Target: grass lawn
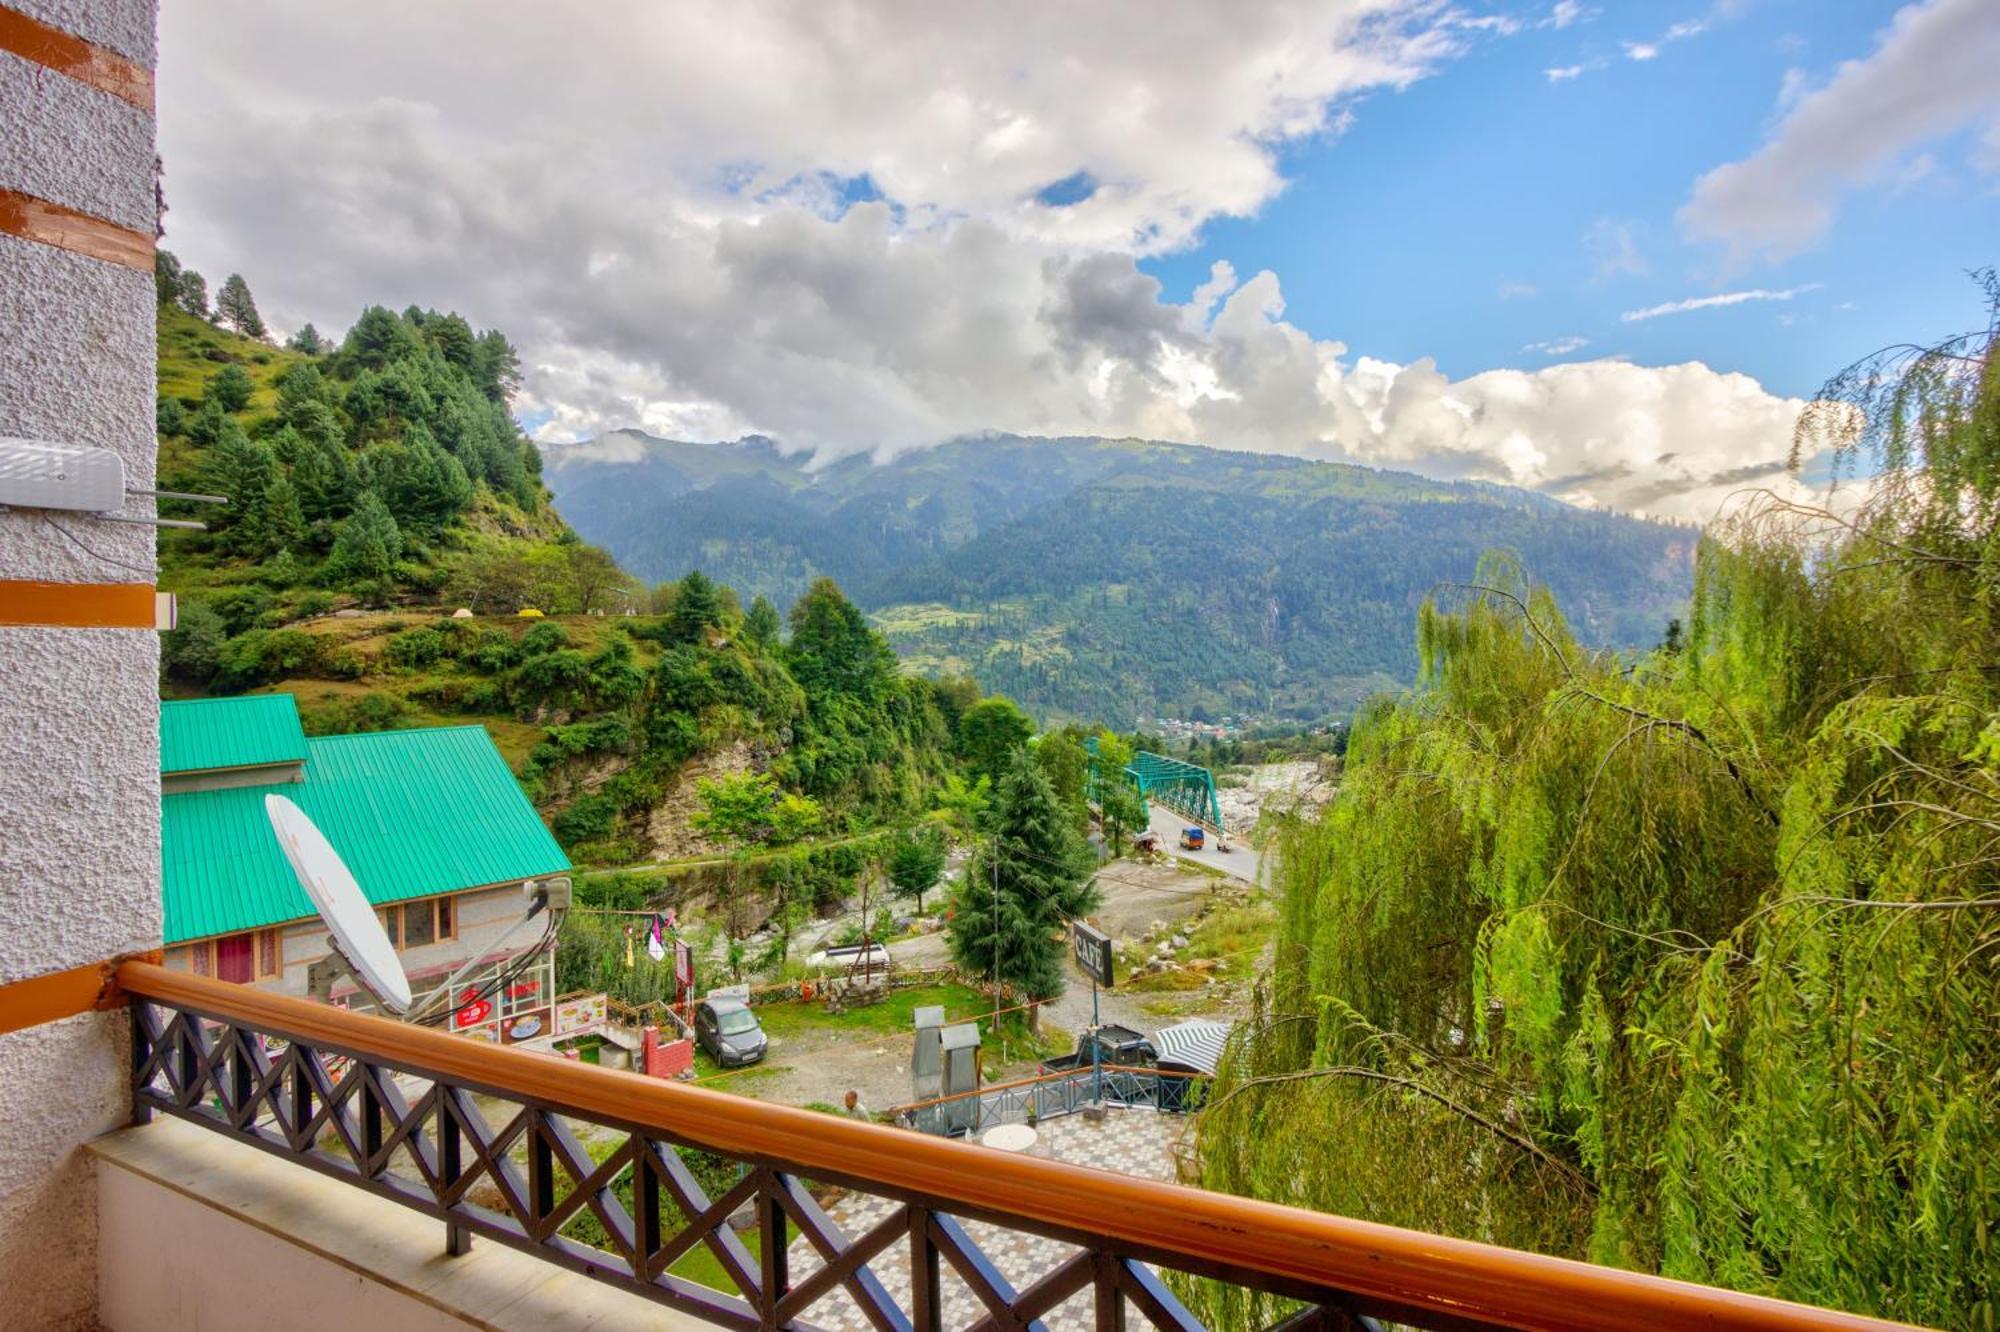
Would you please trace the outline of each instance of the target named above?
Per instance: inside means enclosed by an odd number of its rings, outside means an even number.
[[[742,1294],[733,1280],[729,1277],[707,1244],[698,1244],[668,1268],[672,1275],[730,1294]],[[738,1234],[749,1254],[753,1267],[761,1258],[761,1240],[759,1231],[754,1229]],[[791,1230],[788,1222],[787,1233]]]
[[[797,1062],[798,1057],[834,1044],[903,1037],[914,1031],[914,1012],[919,1007],[941,1005],[949,1021],[978,1020],[990,1068],[1017,1061],[1044,1058],[1071,1048],[1072,1036],[1045,1023],[1039,1036],[1028,1035],[1025,1012],[1008,1013],[999,1018],[999,1042],[995,1040],[992,1000],[966,985],[950,983],[894,991],[880,1002],[831,1014],[822,1003],[797,1001],[757,1005],[755,1011],[772,1045],[766,1062],[741,1071],[720,1069],[706,1053],[696,1049],[695,1080],[713,1088],[757,1097],[761,1083]]]

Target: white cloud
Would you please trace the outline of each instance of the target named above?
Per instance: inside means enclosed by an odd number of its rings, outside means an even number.
[[[1551,84],[1575,79],[1583,73],[1585,67],[1580,64],[1561,67],[1553,67],[1543,70],[1547,79]]]
[[[1789,75],[1781,96],[1790,98],[1784,116],[1764,145],[1748,158],[1714,168],[1699,179],[1678,218],[1691,239],[1726,242],[1738,257],[1759,252],[1779,260],[1815,243],[1831,225],[1841,197],[1856,189],[1893,179],[1895,165],[1920,146],[1982,121],[2000,109],[2000,31],[1991,0],[1929,0],[1899,10],[1870,57],[1844,62],[1825,87],[1803,94]]]
[[[1533,299],[1539,295],[1539,289],[1535,284],[1517,281],[1503,281],[1498,288],[1498,297],[1503,302],[1521,299]]]
[[[1584,503],[1705,517],[1723,485],[1780,468],[1798,404],[1696,363],[1658,368],[1600,361],[1446,378],[1429,359],[1402,365],[1355,354],[1288,321],[1278,276],[1217,264],[1185,305],[1169,302],[1135,257],[1180,243],[1213,217],[1256,209],[1282,187],[1273,155],[1280,142],[1332,133],[1355,94],[1403,85],[1454,49],[1427,0],[1219,7],[1201,3],[1016,12],[953,6],[879,11],[857,3],[707,12],[672,6],[395,5],[372,0],[335,9],[168,7],[161,105],[172,246],[198,268],[247,273],[274,323],[339,328],[369,301],[453,308],[516,339],[527,384],[520,406],[547,439],[582,439],[632,426],[697,439],[760,431],[823,455],[888,454],[986,430],[1147,436],[1513,482]],[[1601,271],[1644,272],[1630,224],[1606,220],[1592,242]],[[1034,200],[1036,191],[1084,171],[1097,193],[1063,208]],[[863,173],[883,198],[855,203]]]
[[[1557,0],[1541,23],[1542,26],[1560,30],[1568,27],[1593,12],[1585,9],[1579,0]]]
[[[1626,41],[1622,44],[1628,59],[1641,62],[1653,60],[1659,55],[1660,49],[1658,44]]]
[[[1525,352],[1550,357],[1565,357],[1588,346],[1591,342],[1590,338],[1574,335],[1569,335],[1545,341],[1527,344],[1521,349]]]
[[[1668,315],[1725,307],[1751,302],[1780,302],[1789,301],[1800,295],[1819,290],[1822,284],[1811,283],[1787,289],[1749,289],[1675,301],[1623,313],[1620,317],[1623,322],[1638,322]]]
[[[1639,249],[1636,224],[1606,217],[1595,221],[1585,235],[1584,241],[1596,281],[1622,275],[1641,276],[1649,273],[1649,264]]]

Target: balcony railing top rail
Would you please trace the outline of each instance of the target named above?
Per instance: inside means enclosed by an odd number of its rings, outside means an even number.
[[[1425,1327],[1835,1329],[1891,1327],[1867,1318],[1065,1164],[509,1049],[132,961],[120,967],[117,982],[134,1000],[134,1113],[170,1112],[441,1217],[456,1235],[483,1234],[724,1324],[746,1328],[811,1327],[802,1315],[838,1287],[881,1332],[930,1332],[945,1325],[937,1278],[942,1257],[980,1300],[979,1329],[1034,1328],[1064,1301],[1094,1289],[1097,1332],[1122,1329],[1127,1305],[1174,1332],[1199,1328],[1151,1267],[1176,1269],[1303,1305],[1286,1328],[1366,1326],[1371,1314]],[[963,1219],[1073,1243],[1077,1254],[1016,1291],[967,1235]],[[901,1203],[885,1222],[852,1239],[830,1222],[804,1188],[810,1178]],[[749,1167],[735,1186],[709,1200],[670,1148],[696,1146]],[[737,1300],[674,1278],[667,1266],[698,1245],[708,1246],[743,1293]],[[908,1241],[907,1311],[874,1272],[893,1243]],[[571,1120],[630,1136],[606,1159],[595,1162],[571,1132]],[[788,1225],[812,1244],[824,1265],[794,1282],[785,1267]],[[616,1252],[575,1244],[562,1229],[585,1210],[600,1218]],[[764,1242],[754,1255],[728,1230],[728,1218],[747,1204],[755,1207]],[[474,1092],[509,1102],[520,1111],[495,1130],[472,1102]],[[471,1185],[483,1177],[505,1200],[501,1211],[474,1206]],[[414,1105],[405,1103],[393,1072],[430,1084]],[[417,1181],[392,1173],[398,1151],[416,1163]],[[612,1190],[621,1177],[632,1185],[629,1207]],[[347,1158],[314,1145],[335,1136]]]

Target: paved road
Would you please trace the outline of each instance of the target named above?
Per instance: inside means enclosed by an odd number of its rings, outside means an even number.
[[[1168,854],[1220,870],[1251,883],[1260,883],[1263,870],[1261,854],[1250,846],[1247,839],[1235,836],[1230,839],[1232,850],[1225,852],[1214,849],[1216,840],[1212,831],[1208,836],[1208,848],[1201,851],[1187,851],[1179,848],[1181,830],[1190,825],[1179,814],[1156,802],[1150,806],[1150,827],[1159,837],[1161,846]]]

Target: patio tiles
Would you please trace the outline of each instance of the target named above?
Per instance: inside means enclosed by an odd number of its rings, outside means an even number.
[[[1034,1154],[1116,1173],[1169,1181],[1176,1179],[1174,1146],[1191,1123],[1186,1117],[1142,1109],[1110,1109],[1094,1124],[1081,1113],[1038,1124]],[[1018,1292],[1078,1251],[1074,1245],[971,1220],[964,1227],[971,1238]],[[863,1234],[899,1208],[895,1201],[849,1193],[828,1208],[828,1213],[850,1239]],[[872,1326],[844,1289],[837,1289],[806,1310],[803,1319],[832,1332],[872,1332]],[[988,1312],[947,1261],[941,1261],[945,1327],[963,1327]],[[888,1293],[906,1312],[911,1308],[908,1244],[895,1243],[869,1265]],[[1092,1332],[1095,1324],[1091,1290],[1086,1287],[1043,1319],[1050,1332]],[[793,1241],[788,1256],[792,1280],[798,1282],[823,1265],[817,1252],[802,1238]]]

